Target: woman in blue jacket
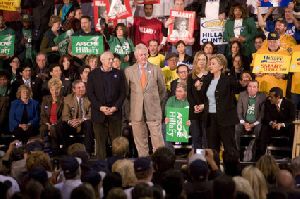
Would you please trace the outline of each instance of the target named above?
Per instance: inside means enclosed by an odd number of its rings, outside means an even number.
[[[29,87],[25,85],[21,85],[18,89],[18,90],[16,94],[17,99],[13,101],[12,101],[10,110],[9,115],[9,129],[12,134],[18,139],[24,142],[26,142],[29,138],[34,136],[38,134],[39,116],[39,105],[37,101],[32,99],[32,93],[30,87]]]

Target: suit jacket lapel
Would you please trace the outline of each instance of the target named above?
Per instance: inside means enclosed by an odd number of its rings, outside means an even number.
[[[242,98],[242,103],[244,111],[244,117],[246,117],[248,107],[249,97],[247,92],[245,96],[245,97]]]

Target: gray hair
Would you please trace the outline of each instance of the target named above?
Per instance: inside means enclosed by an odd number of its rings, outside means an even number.
[[[110,51],[105,51],[102,55],[101,53],[100,60],[102,63],[106,57],[107,58],[109,55],[113,56],[113,53]]]
[[[136,45],[134,53],[135,57],[139,51],[143,51],[143,50],[147,52],[148,52],[148,50],[147,46],[141,43],[137,45]]]

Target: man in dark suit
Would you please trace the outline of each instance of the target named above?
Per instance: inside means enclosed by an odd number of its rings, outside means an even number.
[[[39,78],[33,77],[32,74],[32,70],[30,66],[31,65],[25,65],[24,67],[20,69],[21,78],[16,80],[17,81],[13,82],[11,92],[11,101],[17,98],[15,96],[20,85],[25,85],[31,88],[33,95],[33,99],[38,100],[36,101],[41,102],[42,100],[41,89],[42,91],[42,80]]]
[[[240,135],[246,133],[246,134],[250,133],[254,133],[257,138],[259,134],[261,129],[261,121],[263,116],[264,110],[264,105],[266,98],[265,94],[257,91],[259,86],[257,80],[253,80],[248,83],[247,90],[243,92],[241,92],[239,98],[237,106],[237,111],[240,122],[240,123],[236,125],[236,138],[238,149],[240,146]]]
[[[70,134],[74,134],[81,133],[85,135],[84,142],[87,152],[92,153],[93,151],[93,132],[91,118],[91,104],[89,100],[86,95],[86,91],[85,84],[79,80],[75,80],[72,85],[73,89],[73,93],[64,98],[64,104],[62,113],[62,117],[64,132],[64,142],[69,138],[67,136]],[[69,143],[64,143],[67,144]]]
[[[295,118],[295,113],[296,111],[295,106],[292,102],[285,98],[283,98],[283,92],[281,88],[277,87],[272,87],[269,93],[269,100],[266,101],[265,106],[264,114],[262,122],[262,128],[257,145],[258,145],[257,157],[264,154],[266,150],[267,146],[271,142],[271,137],[276,135],[279,136],[284,136],[289,138],[289,142],[291,143],[293,142],[294,126],[293,122]]]
[[[113,54],[108,51],[102,54],[100,58],[102,66],[93,70],[88,77],[88,96],[91,102],[92,106],[92,117],[94,133],[96,140],[96,154],[97,158],[102,159],[106,159],[106,143],[110,137],[111,142],[117,137],[121,135],[122,117],[122,113],[121,111],[123,102],[125,98],[125,77],[123,71],[112,68]]]

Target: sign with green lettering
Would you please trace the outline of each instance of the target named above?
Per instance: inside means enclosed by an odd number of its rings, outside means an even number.
[[[187,122],[189,118],[189,107],[181,108],[166,107],[166,116],[169,120],[169,121],[166,125],[166,141],[173,142],[188,142],[189,134],[189,127],[187,124]]]
[[[72,36],[72,54],[76,55],[81,54],[92,54],[99,55],[103,53],[104,52],[103,37],[104,36]]]
[[[14,48],[15,36],[13,35],[0,35],[0,54],[4,54],[8,56],[13,56],[14,54]]]

